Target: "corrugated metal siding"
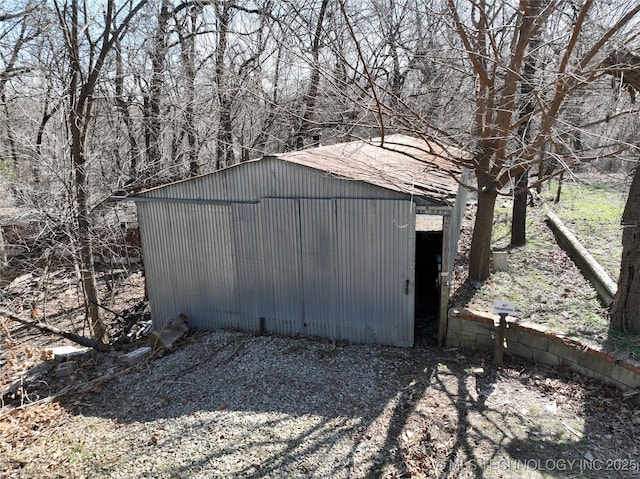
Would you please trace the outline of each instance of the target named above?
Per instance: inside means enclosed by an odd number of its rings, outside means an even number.
[[[338,294],[337,280],[340,269],[338,262],[336,243],[338,236],[336,228],[336,202],[332,200],[300,200],[301,229],[301,254],[303,270],[304,317],[303,323],[305,334],[331,338],[339,338],[338,326],[341,321],[340,310],[337,304]]]
[[[211,327],[208,318],[215,314],[217,327],[241,327],[238,296],[231,205],[201,205],[177,203],[139,204],[139,220],[142,236],[146,275],[149,287],[149,296],[155,325],[159,329],[170,319],[179,313],[187,314],[194,326],[202,328]]]
[[[140,196],[151,198],[164,198],[214,200],[237,202],[241,201],[258,202],[265,198],[361,198],[406,199],[407,195],[362,182],[336,178],[327,173],[305,166],[273,158],[265,158],[261,160],[245,163],[214,173],[171,184],[145,192]]]
[[[414,262],[415,248],[415,215],[410,201],[380,201],[336,200],[336,263],[339,268],[336,280],[338,316],[342,319],[337,324],[338,336],[361,342],[371,342],[401,346],[413,345],[415,280]]]
[[[138,203],[152,313],[156,327],[161,327],[171,317],[181,312],[187,314],[194,325],[201,328],[236,327],[248,330],[258,330],[262,317],[266,330],[282,334],[303,334],[368,343],[374,342],[399,346],[413,345],[414,317],[414,280],[415,216],[412,201],[353,199],[265,199],[260,202],[223,205],[176,203]]]
[[[261,285],[263,303],[258,305],[260,316],[265,317],[265,326],[267,331],[283,334],[302,334],[303,308],[302,268],[300,254],[300,220],[298,200],[265,200],[258,206],[261,226],[261,242],[264,248],[262,256],[262,269],[265,280]]]

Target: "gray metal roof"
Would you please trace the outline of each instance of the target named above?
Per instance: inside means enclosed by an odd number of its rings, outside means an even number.
[[[396,192],[425,199],[442,204],[453,204],[458,190],[456,178],[460,179],[461,169],[456,160],[465,157],[464,151],[454,148],[444,148],[434,143],[404,135],[396,134],[386,136],[383,142],[378,138],[310,148],[304,150],[268,155],[263,158],[242,163],[211,173],[142,191],[137,194],[144,197],[149,193],[164,189],[170,185],[174,185],[225,172],[256,162],[276,159],[318,170],[334,178],[362,182]]]

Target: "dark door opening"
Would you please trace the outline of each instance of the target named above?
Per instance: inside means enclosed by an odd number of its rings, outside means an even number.
[[[437,342],[438,330],[438,315],[440,303],[440,290],[439,283],[442,249],[442,230],[438,231],[416,231],[415,278],[415,339],[425,339],[429,342]]]

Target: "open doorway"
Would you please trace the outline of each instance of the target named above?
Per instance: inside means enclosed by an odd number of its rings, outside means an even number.
[[[442,260],[443,222],[441,216],[425,215],[417,215],[416,220],[415,283],[415,339],[423,339],[429,342],[437,342],[438,332],[438,315],[440,304],[440,287],[439,282]]]

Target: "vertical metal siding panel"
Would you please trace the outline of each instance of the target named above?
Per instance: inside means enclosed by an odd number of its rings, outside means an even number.
[[[256,285],[256,297],[257,303],[256,307],[259,318],[271,318],[275,315],[272,278],[272,269],[271,264],[273,260],[272,248],[266,230],[266,226],[269,222],[269,212],[262,202],[255,206],[255,228],[257,240],[256,246],[257,262],[259,267],[255,277]]]
[[[300,235],[299,210],[297,200],[279,200],[264,200],[261,204],[263,213],[262,218],[262,239],[267,246],[263,260],[263,266],[266,278],[270,277],[270,283],[265,295],[272,297],[273,305],[272,316],[266,318],[266,330],[281,334],[297,334],[302,333],[302,323],[303,311],[300,257]]]
[[[378,307],[379,295],[382,291],[380,284],[383,280],[376,268],[382,264],[383,258],[378,255],[378,246],[381,240],[379,228],[375,221],[378,201],[374,200],[362,202],[358,201],[354,202],[355,209],[354,214],[360,216],[362,223],[358,231],[353,231],[354,239],[361,247],[354,246],[355,255],[354,260],[354,287],[358,290],[359,304],[355,305],[355,317],[359,316],[357,309],[361,307],[364,314],[363,323],[365,327],[360,333],[363,335],[360,341],[369,343],[377,340],[376,332],[378,324]]]
[[[388,262],[390,258],[386,255],[383,247],[388,240],[386,236],[388,232],[388,217],[383,222],[380,212],[383,202],[376,200],[367,201],[367,207],[363,232],[365,236],[363,240],[367,246],[365,256],[360,259],[365,269],[363,273],[366,282],[362,284],[365,289],[371,291],[371,295],[367,300],[367,319],[366,342],[380,342],[384,337],[383,331],[387,332],[387,341],[394,338],[393,325],[384,315],[384,307],[391,300],[389,292],[393,292],[392,278],[386,275]]]
[[[172,208],[167,205],[151,203],[138,204],[140,213],[139,218],[145,254],[145,264],[146,276],[149,286],[149,296],[154,325],[157,329],[161,329],[171,317],[179,313],[177,301],[180,292],[171,287],[179,278],[179,273],[173,265],[170,257],[172,245],[175,241],[175,234],[176,230],[173,220]]]
[[[237,325],[237,319],[239,315],[236,290],[237,284],[237,279],[235,255],[235,249],[233,241],[231,205],[196,205],[202,213],[193,227],[194,234],[186,247],[192,246],[191,254],[195,253],[192,264],[194,280],[198,283],[193,286],[199,290],[199,320],[204,328],[221,327],[233,327]]]
[[[408,217],[409,224],[405,239],[407,248],[406,255],[408,262],[408,279],[410,286],[410,297],[406,298],[405,329],[405,346],[413,346],[415,338],[415,297],[416,291],[415,287],[416,241],[416,211],[414,202],[406,202],[404,211]]]
[[[257,206],[250,204],[237,204],[233,206],[234,241],[237,276],[236,300],[240,316],[237,327],[252,331],[258,331],[260,326],[259,319],[261,315],[260,304],[262,283],[260,279],[262,274],[259,250],[259,230],[257,226]]]
[[[388,276],[392,278],[394,289],[389,289],[389,292],[401,290],[401,294],[393,296],[395,300],[388,303],[394,305],[391,312],[397,325],[396,342],[397,346],[412,346],[414,338],[415,272],[415,213],[412,202],[386,202],[384,216],[392,220],[391,229],[387,246],[392,246],[396,250],[395,260],[389,264]],[[405,284],[407,287],[405,295]]]
[[[369,260],[373,265],[374,270],[372,274],[375,278],[374,291],[378,292],[373,298],[371,333],[371,342],[381,342],[384,338],[395,337],[395,318],[387,313],[389,307],[400,288],[393,275],[388,274],[391,259],[397,254],[397,249],[391,256],[389,253],[393,219],[382,213],[388,202],[376,200],[371,202],[372,210],[369,216],[369,234],[377,239],[372,245],[371,255]]]
[[[370,241],[365,235],[364,226],[366,215],[367,201],[347,200],[336,200],[336,233],[338,241],[336,272],[336,282],[339,286],[339,338],[359,342],[369,342],[366,332],[369,320],[369,307],[367,286],[370,285],[372,279],[368,277],[367,264],[362,257]]]
[[[192,308],[184,308],[185,304],[195,304],[191,298],[184,296],[192,295],[191,278],[188,274],[190,257],[184,258],[183,243],[188,242],[192,233],[189,229],[189,224],[184,221],[184,217],[187,212],[183,211],[186,205],[177,203],[169,203],[164,206],[165,230],[164,234],[157,232],[162,245],[162,256],[161,261],[165,269],[164,282],[164,291],[172,290],[173,301],[172,308],[168,314],[172,316],[179,313],[183,313],[187,315],[191,324],[198,326],[196,317]],[[184,237],[179,233],[183,231]],[[169,281],[174,285],[170,286]]]
[[[177,229],[174,223],[174,215],[172,210],[178,205],[172,205],[174,208],[168,208],[162,211],[163,215],[163,221],[158,224],[159,228],[155,231],[156,239],[160,244],[159,259],[162,269],[162,285],[161,294],[168,293],[166,300],[164,298],[158,300],[165,304],[162,309],[164,313],[160,319],[163,324],[177,314],[180,313],[179,308],[178,301],[181,291],[171,288],[171,284],[176,282],[180,279],[179,272],[169,259],[172,245],[175,241],[175,235]],[[161,208],[161,205],[155,205],[157,210]]]
[[[171,251],[167,253],[167,259],[171,260],[172,266],[178,275],[175,287],[179,293],[176,299],[177,305],[181,312],[187,315],[191,324],[199,329],[207,326],[202,321],[202,306],[199,296],[199,281],[198,262],[205,260],[202,256],[201,246],[196,239],[199,235],[199,229],[203,220],[199,217],[204,212],[204,208],[198,208],[202,205],[180,203],[170,205],[173,212],[172,224],[173,228],[172,235],[173,241]]]
[[[195,233],[194,229],[196,222],[192,216],[197,215],[200,210],[196,209],[194,205],[175,203],[170,203],[165,205],[164,213],[166,213],[166,232],[163,238],[163,262],[165,266],[165,281],[170,278],[172,285],[165,283],[165,289],[171,288],[174,299],[172,315],[179,313],[187,314],[191,325],[198,327],[203,327],[199,319],[200,314],[198,310],[200,306],[197,295],[197,284],[194,280],[192,270],[192,261],[198,254],[195,250],[188,251],[184,246],[193,243],[192,239]]]
[[[162,298],[162,278],[161,263],[158,259],[159,247],[156,243],[155,227],[162,219],[153,210],[155,205],[152,203],[139,203],[137,206],[139,228],[141,233],[141,238],[143,253],[143,257],[145,268],[145,280],[148,286],[149,301],[154,326],[157,330],[164,325],[160,320],[163,315],[163,306],[156,298]]]
[[[141,211],[148,210],[147,205],[151,205],[152,219],[146,214],[141,215],[145,226],[143,241],[148,260],[146,265],[148,282],[152,285],[149,292],[155,327],[162,327],[169,318],[179,313],[185,313],[195,327],[205,328],[233,326],[237,324],[238,309],[235,290],[237,284],[231,229],[230,207],[226,205],[209,205],[181,203],[152,203],[143,205]]]
[[[409,295],[404,292],[405,281],[413,282],[413,257],[411,246],[415,241],[413,214],[410,201],[358,200],[337,200],[336,226],[337,244],[336,284],[340,287],[338,316],[340,320],[340,338],[358,342],[376,342],[401,346],[410,346],[413,342],[413,288],[409,288]]]
[[[337,339],[345,339],[347,336],[344,329],[347,303],[345,299],[346,291],[345,270],[347,266],[345,258],[346,242],[346,235],[341,222],[343,217],[339,212],[342,206],[340,200],[332,200],[333,210],[335,238],[332,246],[335,260],[334,279],[333,283],[336,287],[335,334]]]
[[[337,291],[334,279],[335,277],[336,260],[334,244],[336,240],[335,227],[334,202],[330,200],[300,200],[301,258],[304,307],[304,334],[329,338],[336,338],[336,313]]]

